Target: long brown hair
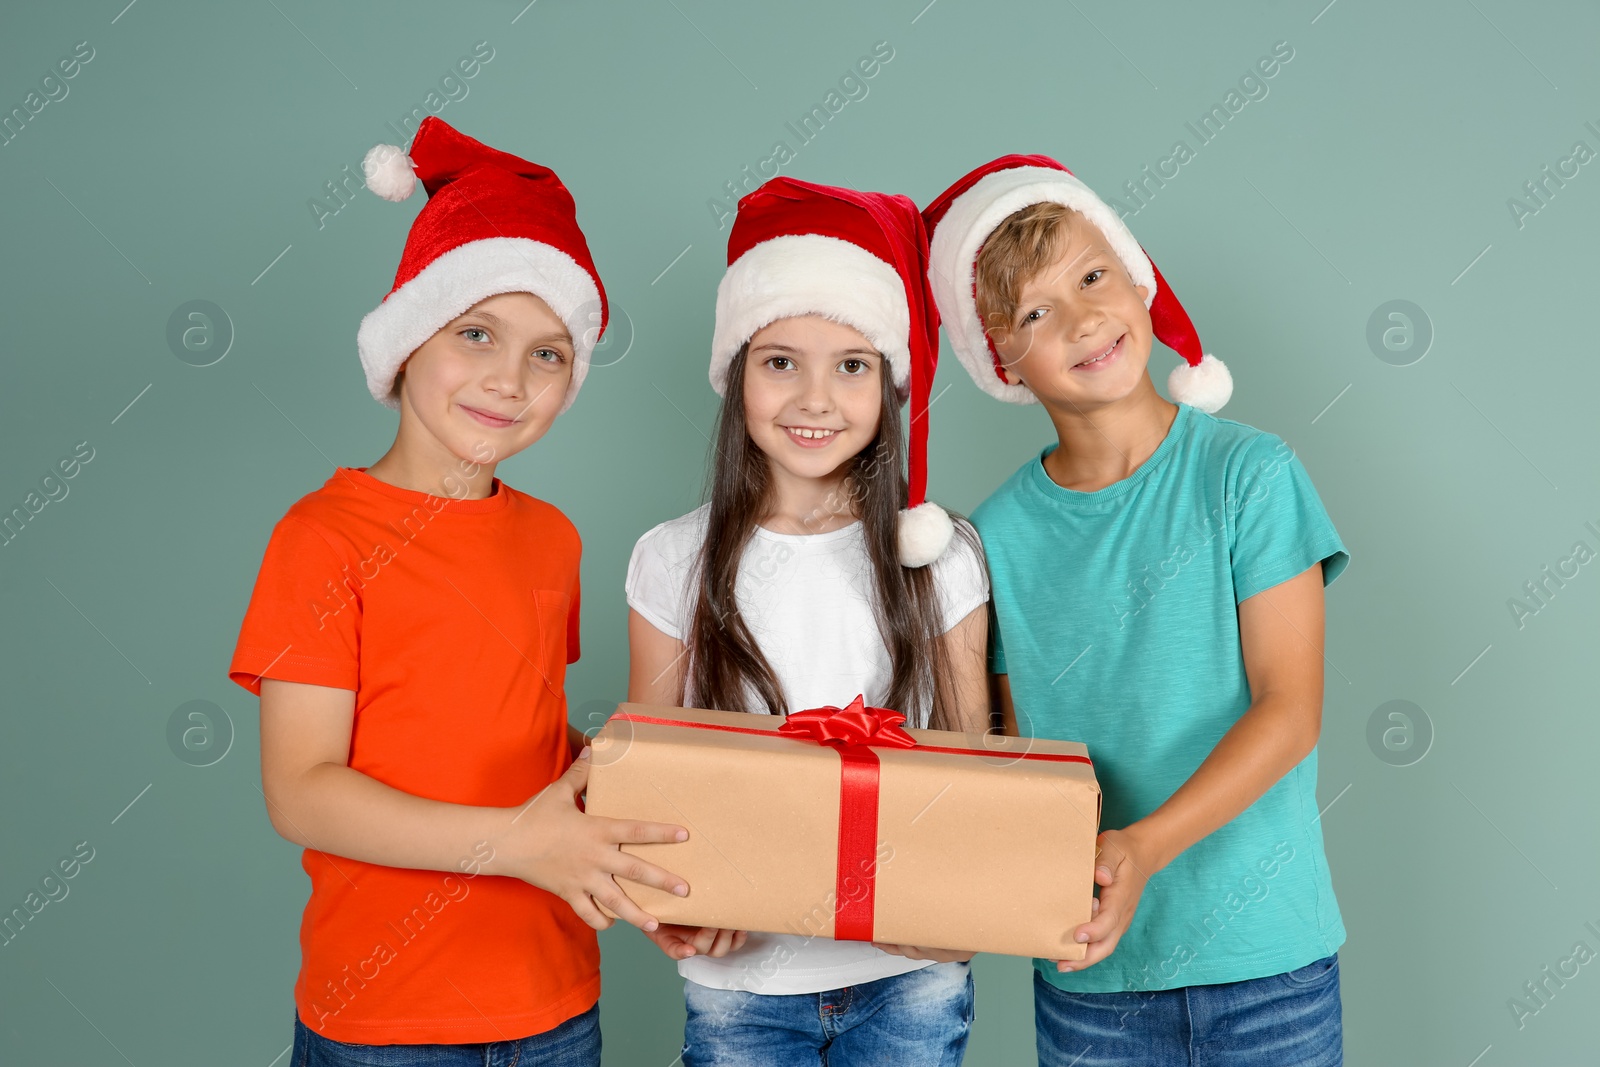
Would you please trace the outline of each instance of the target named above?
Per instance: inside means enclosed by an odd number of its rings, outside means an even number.
[[[710,461],[708,526],[696,573],[697,594],[687,643],[689,659],[685,699],[705,708],[748,711],[751,693],[773,714],[790,713],[780,683],[738,609],[736,591],[740,562],[758,524],[771,511],[773,491],[768,458],[748,435],[743,397],[748,341],[732,360]],[[882,402],[878,435],[852,460],[844,484],[861,522],[873,577],[875,618],[889,654],[892,680],[885,704],[906,714],[911,723],[938,729],[958,729],[960,708],[956,708],[938,591],[933,580],[933,567],[906,568],[898,562],[897,520],[908,494],[902,463],[902,421],[899,401],[886,360],[882,368]],[[981,554],[975,533],[964,519],[952,515],[959,537]],[[839,694],[841,704],[856,694]]]

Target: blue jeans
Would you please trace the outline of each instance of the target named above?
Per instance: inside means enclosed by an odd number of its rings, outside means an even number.
[[[1074,993],[1057,989],[1036,972],[1034,978],[1037,1045],[1040,1067],[1130,1067],[1341,1067],[1343,1061],[1338,962],[1336,954],[1283,974],[1239,982],[1144,992]]]
[[[416,1044],[370,1045],[340,1042],[321,1036],[303,1024],[296,1013],[292,1056],[287,1067],[599,1067],[602,1059],[598,1004],[586,1012],[567,1020],[547,1032],[519,1039],[476,1044]]]
[[[921,1067],[953,1067],[962,1061],[974,1012],[974,989],[968,963],[942,963],[867,983],[819,993],[767,995],[711,988],[686,981],[687,1018],[682,1059],[684,1067],[851,1067],[858,1065]]]

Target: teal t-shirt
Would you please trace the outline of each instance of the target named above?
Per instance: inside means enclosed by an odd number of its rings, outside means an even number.
[[[1052,482],[1041,462],[1054,445],[1024,465],[973,513],[991,566],[993,622],[990,669],[1008,676],[1021,734],[1085,742],[1103,792],[1102,828],[1121,828],[1151,813],[1186,781],[1250,704],[1236,604],[1322,563],[1325,585],[1343,571],[1348,555],[1301,463],[1279,437],[1181,405],[1163,443],[1130,477],[1095,492],[1070,491]],[[1239,816],[1190,848],[1149,881],[1131,925],[1110,957],[1080,972],[1058,973],[1051,961],[1035,960],[1035,967],[1058,988],[1078,992],[1148,990],[1245,980],[1292,970],[1335,952],[1345,937],[1323,848],[1315,791],[1317,762],[1315,751]]]

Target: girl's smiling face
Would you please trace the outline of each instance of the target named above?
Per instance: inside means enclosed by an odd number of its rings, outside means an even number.
[[[408,423],[425,431],[438,446],[464,462],[500,461],[532,445],[546,433],[565,401],[575,350],[566,326],[541,298],[521,292],[501,294],[485,299],[438,331],[407,359],[398,382],[404,434]]]
[[[857,329],[816,315],[806,315],[776,320],[751,336],[745,359],[743,402],[747,432],[754,443],[770,460],[774,469],[800,479],[828,479],[840,475],[843,468],[877,436],[882,413],[884,358]]]

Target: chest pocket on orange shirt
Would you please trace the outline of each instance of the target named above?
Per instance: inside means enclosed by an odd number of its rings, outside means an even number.
[[[562,697],[568,654],[568,620],[570,609],[570,596],[557,591],[538,589],[532,592],[538,644],[536,649],[530,649],[529,659],[533,660],[553,695]]]

